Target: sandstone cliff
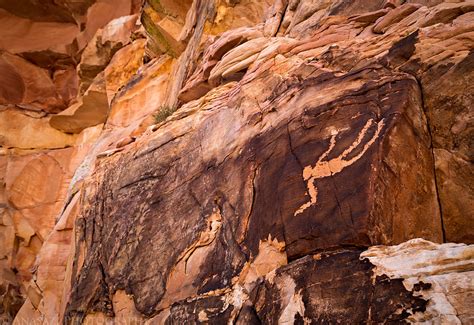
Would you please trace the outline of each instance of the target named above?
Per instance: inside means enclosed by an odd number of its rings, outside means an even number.
[[[474,324],[474,146],[474,0],[162,0],[0,1],[0,322],[8,324],[197,324],[370,324],[389,323]]]

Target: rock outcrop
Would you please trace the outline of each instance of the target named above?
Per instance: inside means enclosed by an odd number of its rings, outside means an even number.
[[[158,324],[254,324],[411,323],[468,324],[473,323],[474,222],[473,115],[474,99],[474,1],[398,1],[212,0],[177,1],[93,0],[84,2],[62,1],[0,1],[0,246],[0,323],[74,324],[121,323]]]

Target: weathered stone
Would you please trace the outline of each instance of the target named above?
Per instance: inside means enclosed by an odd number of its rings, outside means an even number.
[[[82,82],[81,87],[83,92],[89,87],[96,76],[105,69],[116,52],[121,48],[130,43],[132,34],[136,28],[137,15],[132,15],[130,16],[121,17],[111,21],[103,28],[98,30],[81,55],[81,61],[78,66],[78,72]]]
[[[472,313],[469,309],[474,288],[472,284],[472,246],[446,244],[438,245],[423,240],[417,239],[396,246],[371,248],[367,251],[344,249],[305,257],[268,273],[256,283],[256,287],[250,293],[238,286],[213,292],[177,302],[167,311],[159,315],[162,323],[171,324],[208,322],[223,323],[236,320],[236,324],[294,324],[307,322],[312,323],[345,323],[348,319],[357,323],[378,324],[385,322],[404,323],[437,322],[444,323],[469,323],[472,319]]]
[[[140,0],[123,1],[103,0],[93,0],[81,2],[73,1],[42,1],[41,4],[29,0],[16,3],[9,1],[1,1],[0,6],[0,24],[3,30],[0,42],[0,48],[5,49],[12,53],[20,54],[32,62],[44,68],[53,69],[75,66],[76,55],[83,50],[99,28],[103,27],[114,18],[132,14],[138,12]]]
[[[0,26],[12,26],[2,33],[2,75],[0,121],[0,293],[1,319],[17,323],[132,323],[143,324],[225,323],[246,324],[275,323],[470,323],[472,319],[472,246],[426,242],[473,242],[472,106],[474,8],[472,1],[412,0],[323,0],[194,0],[176,1],[94,0],[78,3],[70,0],[12,3],[0,1]]]
[[[232,79],[232,75],[240,71],[248,68],[250,64],[257,60],[260,53],[268,44],[267,38],[256,38],[245,43],[237,47],[224,55],[219,63],[210,71],[209,82],[212,86],[216,86],[221,83],[217,80],[226,79]]]
[[[414,12],[420,7],[420,5],[412,4],[407,3],[390,11],[376,22],[372,29],[374,33],[382,33],[391,25],[400,21]]]
[[[135,13],[139,12],[142,0],[124,0],[120,1],[112,0],[100,0],[95,2],[88,10],[84,19],[85,23],[81,32],[76,38],[73,45],[79,51],[85,48],[96,33],[97,30],[104,27],[111,21],[116,18],[135,14]]]
[[[474,178],[474,174],[472,142],[474,135],[472,108],[474,101],[474,53],[470,52],[466,57],[450,60],[450,66],[439,64],[428,70],[423,76],[422,82],[426,85],[424,89],[424,98],[432,132],[438,189],[445,227],[446,240],[457,242],[474,243],[474,235],[471,230],[474,225],[474,213],[472,209],[472,202],[474,202],[474,188],[469,184]]]
[[[469,324],[474,318],[474,313],[470,307],[474,302],[473,298],[474,286],[472,279],[474,275],[474,247],[460,244],[447,244],[439,245],[420,239],[415,239],[397,246],[387,247],[373,247],[361,254],[361,258],[366,258],[375,266],[374,273],[378,276],[387,276],[391,279],[403,280],[403,285],[407,290],[414,291],[416,296],[428,301],[425,312],[412,314],[408,319],[412,323],[426,322],[430,323]]]
[[[215,6],[216,14],[210,24],[208,32],[213,35],[217,35],[228,30],[243,27],[253,26],[263,22],[267,11],[273,4],[273,0],[264,0],[260,1],[248,0],[232,1],[218,0]]]
[[[32,20],[26,17],[19,17],[5,10],[0,9],[0,26],[2,30],[2,37],[0,40],[0,48],[4,49],[12,53],[37,52],[45,51],[49,50],[58,53],[68,55],[67,45],[72,43],[79,32],[79,28],[73,21],[59,22],[55,22],[37,21],[35,16]],[[13,2],[7,1],[2,1],[1,7]],[[31,13],[28,9],[24,12]],[[48,35],[48,37],[43,36]]]
[[[120,50],[115,54],[110,63],[105,70],[105,78],[107,97],[110,106],[110,104],[115,96],[132,78],[137,72],[140,67],[142,66],[146,40],[140,39]]]
[[[418,85],[411,77],[401,74],[394,75],[381,68],[370,68],[339,77],[302,63],[283,83],[271,75],[250,80],[238,86],[224,88],[222,94],[209,94],[208,108],[189,115],[170,121],[153,135],[124,149],[123,153],[106,159],[95,177],[100,177],[99,185],[88,184],[88,202],[85,206],[82,242],[95,244],[88,248],[83,268],[78,275],[66,316],[80,319],[90,305],[108,314],[112,312],[107,303],[93,298],[109,296],[103,281],[133,294],[136,308],[147,316],[168,305],[160,299],[174,301],[168,296],[173,267],[181,259],[194,251],[193,246],[207,246],[196,255],[198,272],[190,295],[224,287],[238,273],[247,259],[243,253],[257,256],[258,242],[270,235],[285,243],[290,260],[315,251],[342,245],[368,246],[377,243],[395,243],[419,236],[442,240],[439,208],[435,193],[432,156],[430,152],[427,125],[422,111]],[[217,235],[221,239],[213,244],[199,244],[199,238],[212,218],[212,210],[222,215]],[[204,271],[206,258],[220,256],[227,256],[226,261],[211,271]],[[420,192],[400,192],[415,178]],[[147,274],[156,274],[143,281],[136,281],[146,276],[133,260],[147,264]],[[258,83],[273,85],[253,98],[252,93]],[[100,221],[102,231],[97,229],[98,204],[108,217]],[[309,73],[314,74],[303,83],[291,82]],[[137,236],[155,244],[144,249]],[[163,249],[171,240],[176,245],[172,253]],[[149,196],[123,195],[124,191],[131,193],[145,191]],[[159,159],[161,168],[144,162]],[[183,153],[190,158],[173,164]],[[231,121],[235,128],[226,129],[224,121]],[[204,134],[197,133],[205,124],[210,126]],[[120,229],[143,229],[140,234]],[[155,255],[160,255],[161,263],[152,262]],[[134,216],[125,220],[121,219],[124,214]],[[172,219],[187,214],[187,219]],[[241,188],[237,193],[229,188]],[[314,125],[321,131],[313,132]],[[131,261],[123,256],[134,256]],[[354,120],[352,128],[346,125]],[[287,94],[294,94],[290,101]],[[201,157],[198,163],[193,157]],[[177,284],[184,281],[178,277]]]
[[[148,48],[150,49],[154,56],[158,56],[162,54],[167,54],[174,57],[177,57],[184,51],[185,47],[184,43],[179,39],[182,27],[179,23],[162,16],[150,7],[144,10],[142,17],[142,23],[144,26],[148,36]]]
[[[15,274],[11,270],[0,264],[0,322],[7,324],[12,323],[18,311],[23,304],[24,300],[21,294],[20,288],[16,281]]]
[[[53,77],[53,81],[57,90],[63,101],[69,105],[76,97],[78,91],[78,87],[79,79],[75,70],[71,66],[63,70],[55,70]]]
[[[258,317],[263,323],[274,324],[294,324],[300,322],[329,323],[344,323],[349,319],[355,323],[378,324],[385,322],[402,323],[409,315],[425,311],[426,301],[413,295],[410,291],[404,288],[402,281],[398,279],[390,280],[382,276],[374,277],[372,271],[373,267],[369,262],[359,260],[360,251],[343,251],[306,257],[278,270],[268,278],[257,290],[257,295],[255,299],[255,307]]]
[[[62,148],[73,145],[75,141],[75,136],[66,134],[51,127],[49,123],[50,118],[41,116],[32,116],[25,114],[25,111],[13,108],[8,108],[4,109],[0,109],[0,146],[7,148],[16,148],[31,149],[35,148],[42,149],[49,149]]]
[[[71,149],[64,149],[46,154],[35,154],[17,157],[12,157],[8,164],[7,171],[6,184],[7,198],[10,205],[20,211],[31,227],[35,229],[35,233],[40,234],[44,240],[54,224],[55,218],[54,211],[46,212],[55,207],[59,200],[61,189],[65,182],[64,173],[68,168],[68,163],[73,150]],[[35,209],[41,209],[46,210],[43,214],[39,213]],[[48,183],[44,180],[51,178]]]
[[[220,61],[225,54],[235,47],[246,42],[263,36],[261,28],[253,28],[243,27],[241,28],[224,33],[214,42],[209,46],[203,56],[203,63],[193,74],[187,81],[179,93],[179,99],[184,102],[188,102],[192,100],[200,98],[214,87],[209,84],[208,80],[213,69]]]
[[[19,57],[3,51],[0,55],[0,104],[5,105],[17,105],[29,110],[52,112],[56,113],[64,109],[67,104],[58,93],[57,89],[47,71],[38,67]]]
[[[49,121],[50,126],[58,130],[68,133],[81,133],[84,129],[106,122],[109,109],[109,105],[106,90],[106,82],[104,78],[104,74],[103,72],[97,75],[92,84],[78,102],[62,112],[51,117]]]
[[[165,101],[166,91],[169,83],[172,61],[170,57],[164,56],[153,61],[144,69],[130,79],[116,94],[111,104],[111,108],[107,123],[108,126],[124,127],[128,126],[132,123],[143,119],[151,115],[161,107],[165,106]]]

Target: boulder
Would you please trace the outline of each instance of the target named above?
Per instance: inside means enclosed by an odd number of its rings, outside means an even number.
[[[64,109],[68,102],[68,96],[64,99],[57,91],[66,91],[59,82],[55,84],[51,78],[47,70],[42,69],[19,57],[4,51],[0,53],[0,80],[1,84],[0,93],[0,105],[16,105],[28,110],[39,111],[43,111],[53,113],[57,113]]]
[[[81,88],[83,92],[89,87],[93,80],[99,73],[105,69],[116,52],[123,47],[129,44],[131,40],[132,34],[137,28],[136,23],[139,16],[135,15],[119,17],[111,21],[105,26],[97,31],[91,41],[88,43],[81,56],[81,61],[78,66],[78,73],[81,80]]]
[[[72,105],[67,109],[62,112],[51,117],[49,121],[50,126],[53,128],[63,132],[76,134],[81,132],[85,129],[105,122],[109,111],[109,106],[107,97],[104,74],[103,72],[97,75],[92,84],[78,102]]]
[[[287,80],[283,85],[279,75],[272,75],[263,67],[260,76],[246,82],[230,85],[182,108],[183,115],[173,116],[153,134],[138,140],[118,154],[103,158],[87,188],[88,197],[83,210],[83,243],[89,247],[73,287],[65,317],[80,321],[91,304],[108,315],[111,309],[93,298],[110,296],[103,286],[103,271],[107,276],[107,282],[119,289],[130,288],[137,310],[144,315],[153,315],[181,297],[169,294],[177,264],[184,257],[195,271],[187,271],[193,284],[187,292],[189,296],[225,287],[241,270],[246,262],[258,256],[259,242],[270,236],[283,243],[290,260],[325,249],[401,242],[418,236],[442,242],[442,233],[427,123],[421,107],[421,97],[417,82],[409,75],[393,73],[383,68],[369,68],[339,77],[301,62],[291,70],[296,63],[284,60],[279,68],[286,64]],[[207,259],[222,258],[224,262],[209,269]],[[101,221],[101,231],[96,230],[98,212],[109,216]],[[155,275],[144,281],[135,281],[144,278],[142,263],[147,263],[146,273]],[[209,229],[215,229],[217,241],[210,239],[203,244],[202,238],[210,238]],[[314,75],[303,83],[298,81],[312,70]],[[212,227],[215,214],[219,214],[220,226]],[[144,242],[156,243],[144,249]],[[173,252],[165,249],[172,242]],[[153,262],[158,254],[161,263]],[[159,167],[148,162],[159,161]],[[142,197],[132,194],[147,192]],[[178,217],[187,214],[186,220]]]

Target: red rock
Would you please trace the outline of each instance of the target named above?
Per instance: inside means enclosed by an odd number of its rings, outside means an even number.
[[[52,116],[49,122],[50,126],[63,132],[70,133],[81,133],[84,129],[104,123],[106,121],[109,108],[105,86],[104,73],[102,72],[95,78],[93,83],[79,101],[68,108],[59,114]]]
[[[143,38],[135,41],[131,44],[119,50],[112,59],[105,70],[105,78],[107,97],[109,104],[112,102],[116,94],[131,80],[143,63],[143,59],[146,41]]]
[[[472,317],[472,246],[445,242],[472,242],[473,213],[472,158],[473,12],[472,1],[410,0],[253,1],[171,1],[96,0],[82,3],[66,0],[36,2],[27,0],[22,3],[0,1],[0,26],[12,26],[2,33],[0,63],[0,144],[0,321],[23,323],[237,323],[366,323],[401,322],[468,323]],[[143,25],[136,24],[137,12]]]
[[[372,29],[374,33],[382,33],[391,25],[400,21],[409,15],[417,10],[421,6],[414,4],[405,4],[401,6],[394,9],[390,11],[376,22]]]
[[[6,52],[0,53],[0,81],[2,85],[0,89],[0,105],[13,104],[31,110],[43,111],[56,113],[64,109],[67,104],[58,93],[55,85],[51,79],[47,71],[38,67],[19,57]]]
[[[111,21],[104,27],[98,30],[92,39],[85,48],[81,56],[81,61],[78,66],[79,75],[82,83],[81,87],[84,92],[88,88],[97,74],[105,69],[116,52],[121,48],[129,44],[131,40],[132,33],[136,30],[137,15],[131,15],[118,18]]]
[[[163,57],[152,62],[138,74],[133,77],[115,96],[114,100],[111,105],[111,108],[107,122],[108,126],[123,127],[128,126],[135,122],[140,121],[148,116],[152,115],[159,107],[165,105],[164,101],[166,94],[166,90],[169,84],[171,65],[171,61],[169,57]]]

